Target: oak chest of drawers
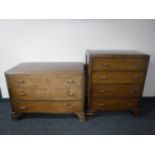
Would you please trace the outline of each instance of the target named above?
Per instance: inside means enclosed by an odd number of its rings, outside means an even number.
[[[84,71],[82,63],[60,63],[54,62],[52,63],[24,63],[20,64],[9,70],[5,73],[8,89],[11,101],[12,113],[12,118],[17,118],[23,113],[75,113],[79,117],[81,121],[85,121],[84,108]]]
[[[131,111],[135,114],[139,114],[140,110],[140,100],[142,96],[144,84],[145,79],[149,60],[149,55],[142,54],[135,52],[130,52],[126,51],[122,52],[114,51],[91,51],[91,50],[87,52],[86,62],[87,60],[87,69],[88,91],[88,96],[87,109],[88,107],[87,113],[91,115],[92,114],[97,111]]]

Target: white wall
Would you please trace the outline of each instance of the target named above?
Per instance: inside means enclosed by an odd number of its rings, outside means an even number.
[[[2,92],[3,97],[8,97],[5,81],[4,74],[2,73],[20,62],[39,61],[85,61],[85,55],[86,49],[103,49],[126,50],[130,49],[139,51],[150,54],[151,57],[148,74],[144,91],[144,96],[155,96],[155,20],[0,20],[0,85]]]

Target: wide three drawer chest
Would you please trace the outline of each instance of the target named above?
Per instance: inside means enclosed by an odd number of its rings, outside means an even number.
[[[140,112],[140,100],[142,96],[144,84],[148,66],[149,59],[149,55],[139,53],[132,51],[105,51],[97,50],[99,51],[92,50],[88,50],[86,59],[87,63],[87,67],[88,95],[87,110],[87,114],[91,115],[98,111],[132,111],[137,116]]]
[[[9,92],[11,103],[12,112],[11,114],[12,118],[18,118],[21,114],[26,113],[74,113],[79,117],[81,121],[85,121],[84,106],[84,86],[85,88],[84,79],[84,71],[83,64],[81,63],[70,62],[62,63],[55,62],[51,63],[45,62],[39,63],[22,63],[9,70],[5,74]]]

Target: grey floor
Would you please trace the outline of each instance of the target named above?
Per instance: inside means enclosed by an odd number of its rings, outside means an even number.
[[[24,115],[20,121],[12,121],[10,117],[10,107],[9,102],[4,103],[0,101],[0,134],[3,135],[59,135],[146,135],[155,135],[155,104],[154,99],[143,99],[141,106],[142,112],[141,117],[135,117],[129,112],[108,112],[96,113],[91,119],[84,123],[79,122],[78,118],[74,115]]]

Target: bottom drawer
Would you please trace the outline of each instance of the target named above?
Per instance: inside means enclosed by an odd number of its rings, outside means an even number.
[[[14,113],[15,112],[26,112],[31,113],[35,112],[42,113],[64,113],[75,112],[79,112],[83,111],[82,105],[81,101],[14,101],[13,106]]]
[[[103,99],[92,99],[90,102],[90,108],[91,110],[106,111],[117,111],[128,110],[133,109],[138,107],[139,100],[137,99],[124,99],[120,98],[122,99],[118,98],[114,99],[105,98]]]

